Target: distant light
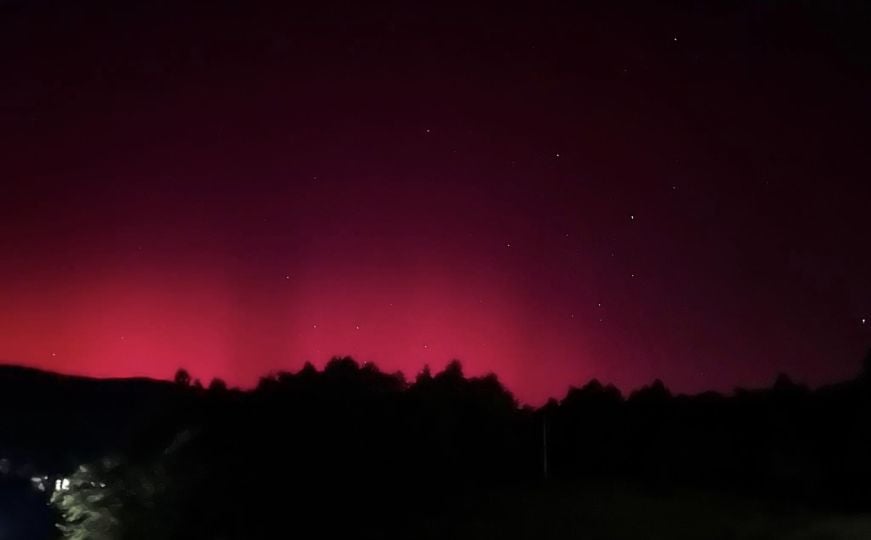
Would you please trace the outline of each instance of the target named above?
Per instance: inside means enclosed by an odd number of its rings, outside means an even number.
[[[55,480],[54,487],[54,491],[68,491],[70,488],[70,480],[67,478],[59,478]]]

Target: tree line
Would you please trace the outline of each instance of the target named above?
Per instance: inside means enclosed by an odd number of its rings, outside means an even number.
[[[309,363],[297,372],[281,372],[262,378],[255,389],[241,392],[215,380],[205,388],[180,369],[173,384],[161,386],[159,406],[137,409],[125,436],[114,448],[79,465],[69,477],[69,487],[53,494],[64,537],[76,539],[205,538],[247,539],[274,538],[276,529],[295,536],[352,534],[369,538],[420,536],[420,525],[441,515],[462,515],[462,497],[508,486],[537,488],[545,484],[632,483],[654,491],[690,486],[841,509],[871,509],[871,422],[871,354],[855,379],[812,390],[781,375],[770,388],[722,394],[673,395],[660,380],[624,396],[616,387],[592,381],[539,408],[521,406],[494,375],[468,378],[456,360],[436,375],[425,369],[412,382],[349,358],[335,358],[319,371]]]

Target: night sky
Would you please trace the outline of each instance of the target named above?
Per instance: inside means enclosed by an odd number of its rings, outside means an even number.
[[[864,34],[871,17],[861,2],[605,2],[463,3],[329,4],[304,8],[263,1],[0,2],[0,359],[69,373],[170,378],[180,365],[205,382],[216,376],[247,387],[265,373],[346,354],[413,377],[426,363],[436,370],[458,357],[470,375],[494,371],[521,400],[537,404],[593,377],[629,390],[658,378],[680,393],[770,384],[780,371],[812,386],[853,376],[871,342],[871,48]]]

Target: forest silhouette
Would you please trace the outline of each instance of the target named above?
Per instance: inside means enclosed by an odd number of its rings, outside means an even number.
[[[457,360],[435,375],[425,368],[413,381],[346,358],[334,358],[320,371],[309,363],[295,373],[279,372],[262,378],[255,389],[241,391],[214,379],[206,388],[181,369],[172,383],[142,379],[98,380],[56,375],[18,367],[0,367],[0,401],[7,412],[0,435],[2,482],[26,484],[36,475],[67,478],[69,486],[50,495],[60,532],[69,538],[144,539],[247,539],[351,535],[364,538],[446,537],[437,533],[445,522],[464,523],[476,519],[468,508],[504,493],[592,486],[605,489],[626,485],[656,497],[684,490],[702,490],[829,511],[868,511],[871,507],[871,353],[857,378],[812,390],[781,375],[770,388],[722,394],[673,395],[660,380],[624,396],[617,388],[593,380],[538,408],[520,405],[494,375],[466,378]]]

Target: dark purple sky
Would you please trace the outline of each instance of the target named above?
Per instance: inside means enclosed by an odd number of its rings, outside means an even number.
[[[871,21],[867,7],[801,7],[792,2],[620,2],[452,5],[348,3],[304,9],[268,2],[42,2],[0,4],[0,359],[53,369],[102,376],[141,375],[168,377],[180,365],[206,380],[216,375],[246,386],[267,372],[346,353],[413,376],[426,362],[436,369],[457,356],[472,375],[494,370],[523,401],[540,402],[594,376],[630,389],[658,377],[676,390],[690,392],[767,384],[781,371],[812,385],[852,376],[871,341],[870,47],[863,30]]]

